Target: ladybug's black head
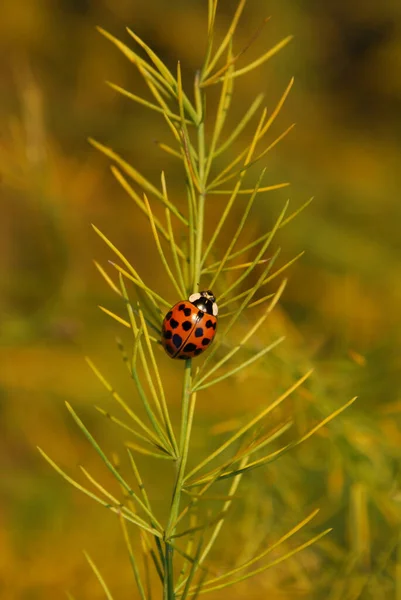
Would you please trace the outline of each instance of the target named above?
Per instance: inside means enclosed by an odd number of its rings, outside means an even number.
[[[208,290],[193,294],[189,297],[189,301],[202,311],[217,317],[218,313],[218,309],[215,297],[212,291]]]

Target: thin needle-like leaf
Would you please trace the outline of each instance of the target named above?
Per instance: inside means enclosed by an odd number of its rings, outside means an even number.
[[[131,62],[137,66],[137,67],[147,80],[151,80],[166,97],[174,97],[174,91],[169,84],[156,69],[149,64],[122,42],[100,27],[97,27],[98,31],[118,48]]]
[[[120,284],[131,324],[132,330],[136,338],[136,346],[133,354],[131,374],[146,411],[154,429],[160,439],[163,440],[163,446],[169,454],[175,455],[176,451],[171,442],[168,435],[160,423],[153,411],[147,396],[141,383],[136,366],[137,356],[139,357],[152,398],[158,412],[161,421],[163,421],[164,417],[159,396],[156,390],[150,371],[147,358],[140,339],[139,332],[142,331],[149,351],[149,338],[145,319],[139,305],[137,310],[142,325],[139,330],[135,320],[134,311],[130,302],[124,282],[123,277],[120,275]],[[153,348],[150,349],[153,356]]]
[[[313,537],[306,542],[298,546],[284,555],[263,566],[248,572],[246,574],[224,583],[209,587],[204,587],[200,593],[205,593],[225,588],[239,582],[250,578],[280,563],[315,543],[320,539],[332,531],[332,529],[330,528]],[[194,590],[188,595],[194,594],[196,590]]]
[[[256,556],[231,570],[223,574],[208,580],[204,585],[208,585],[227,578],[253,565],[272,552],[308,524],[318,513],[320,509],[316,509],[278,540]]]
[[[207,557],[215,543],[221,531],[221,529],[224,524],[224,519],[220,519],[217,523],[199,559],[199,566],[201,566]],[[228,513],[239,486],[241,480],[241,476],[232,481],[228,494],[229,498],[225,502],[223,506],[222,510],[225,514]],[[243,467],[247,464],[247,459],[246,457],[241,460],[240,466]],[[185,578],[181,583],[181,584],[176,587],[178,591],[186,582]],[[208,487],[208,485],[205,485],[204,492]]]
[[[157,293],[147,286],[141,280],[134,276],[114,262],[109,261],[112,266],[123,276],[133,282],[137,287],[146,292],[147,296],[152,299],[154,304],[157,308],[161,316],[161,311],[157,303],[157,302],[161,304],[166,307],[171,308],[171,302],[169,302],[163,298]]]
[[[93,571],[101,586],[104,592],[107,599],[108,600],[113,600],[113,597],[102,576],[95,564],[89,555],[86,551],[82,552],[84,553],[85,557]]]
[[[199,560],[203,544],[203,535],[201,535],[199,539],[194,559],[191,565],[190,571],[188,575],[183,593],[181,597],[184,600],[188,597],[190,586],[198,568]]]
[[[146,595],[141,578],[140,573],[135,556],[131,543],[126,525],[124,520],[120,515],[120,523],[123,534],[124,539],[127,549],[135,580],[139,593],[141,600],[149,600]]]
[[[113,161],[119,165],[121,169],[135,181],[144,191],[154,195],[159,200],[164,204],[165,200],[162,193],[151,183],[127,162],[123,159],[115,152],[110,148],[102,144],[91,138],[88,139],[89,143]],[[188,223],[184,216],[179,212],[175,205],[169,203],[169,207],[171,211],[180,221],[186,225],[188,225]]]
[[[191,487],[213,483],[221,479],[227,479],[226,474],[227,472],[231,476],[235,473],[240,473],[246,470],[246,467],[238,467],[232,471],[227,470],[236,463],[245,459],[249,462],[250,457],[263,449],[284,434],[292,425],[294,424],[290,421],[272,432],[261,438],[254,440],[247,444],[231,458],[206,474],[196,479],[191,485]],[[283,450],[281,447],[280,450],[272,453],[269,457],[275,456]],[[191,494],[191,489],[186,489],[187,493]],[[290,446],[293,447],[292,444],[284,447],[286,448]],[[192,495],[199,496],[192,492]],[[202,490],[201,495],[205,494]]]
[[[88,440],[101,458],[107,467],[120,484],[124,487],[129,494],[140,506],[145,513],[151,518],[154,526],[162,532],[162,527],[153,514],[134,492],[126,481],[122,477],[111,461],[106,456],[99,445],[90,433],[69,403],[66,401],[66,406],[71,415],[78,426]],[[142,518],[137,517],[141,522],[146,523]]]
[[[260,33],[262,28],[267,22],[270,18],[268,17],[263,20],[261,25],[251,39],[236,55],[229,59],[228,58],[223,66],[216,71],[207,79],[202,81],[202,87],[206,87],[215,83],[219,80],[220,76],[224,74],[229,69],[233,67],[238,60],[246,51],[252,44],[255,39],[257,38]]]
[[[231,285],[224,289],[220,297],[222,299],[227,296],[241,283],[245,280],[248,275],[252,272],[254,268],[257,263],[264,255],[279,228],[282,221],[284,217],[288,207],[288,200],[284,206],[279,216],[276,221],[274,226],[269,235],[266,239],[262,247],[257,254],[253,262]],[[216,274],[213,279],[216,280]]]
[[[188,536],[187,544],[183,553],[184,560],[179,576],[175,589],[175,591],[180,588],[180,584],[184,579],[189,565],[193,563],[192,555],[192,551],[194,544],[195,534]],[[189,521],[190,528],[195,528],[198,523],[198,512],[194,511],[190,516],[190,523]]]
[[[216,149],[226,118],[232,95],[232,79],[229,77],[230,69],[228,69],[225,77],[223,83],[219,101],[217,108],[212,137],[205,167],[205,181],[207,181]],[[232,55],[231,52],[231,45],[230,43],[227,61],[230,61]]]
[[[167,207],[165,211],[166,215],[167,227],[171,241],[170,246],[177,275],[179,285],[182,290],[184,295],[182,297],[186,297],[186,287],[184,279],[184,272],[182,268],[180,263],[178,254],[176,251],[176,247],[169,208],[168,210]]]
[[[205,81],[207,77],[213,69],[231,41],[235,32],[237,25],[247,0],[240,0],[236,10],[229,28],[224,38],[216,52],[209,62],[209,63],[203,75]]]
[[[147,76],[147,72],[143,65],[138,65],[138,69],[140,73],[144,79],[150,91],[162,110],[164,115],[170,114],[170,111],[168,103],[165,99],[165,95],[160,88],[156,83],[156,82]]]
[[[292,78],[277,104],[270,115],[264,123],[263,126],[258,129],[256,142],[259,142],[267,132],[275,121],[283,106],[288,96],[293,84],[294,79]],[[211,189],[221,184],[225,180],[226,174],[231,172],[234,167],[246,157],[253,142],[235,157],[220,173],[210,184]],[[251,160],[244,162],[244,167],[245,165]]]
[[[260,288],[266,284],[271,281],[275,278],[280,275],[302,256],[303,256],[304,252],[301,253],[286,263],[281,267],[275,271],[270,275],[266,276],[262,281]],[[253,307],[263,302],[272,296],[272,294],[270,294],[253,302],[248,304],[247,308]],[[226,306],[232,305],[232,299],[228,299],[225,301],[219,302],[219,310]],[[249,292],[249,290],[245,291],[236,295],[236,300],[239,300],[245,297]],[[222,313],[224,314],[220,316],[226,316],[226,313]],[[232,312],[233,314],[237,312],[237,310]]]
[[[211,36],[213,32],[214,28],[215,19],[218,2],[218,0],[208,0],[208,36]]]
[[[246,470],[252,470],[275,460],[290,450],[302,443],[331,421],[350,406],[356,400],[356,396],[320,422],[303,436],[297,440],[289,444],[267,456],[254,461],[248,464],[245,469],[235,469],[232,471],[222,474],[218,479],[226,479]],[[198,482],[203,483],[203,479]]]
[[[117,514],[121,514],[121,506],[116,507],[105,501],[97,496],[77,482],[64,472],[41,448],[37,447],[43,457],[53,468],[57,472],[74,487],[100,504]],[[148,524],[137,516],[129,516],[128,514],[124,514],[125,519],[135,524],[139,527],[151,533],[158,538],[162,538],[162,534],[148,525]]]
[[[255,301],[248,304],[246,308],[242,310],[247,310],[254,307],[259,305],[271,299],[275,295],[274,293],[270,293]],[[235,310],[225,313],[219,315],[219,319],[226,318],[235,314],[236,314],[237,310]]]
[[[251,249],[264,241],[272,233],[269,231],[264,234],[244,247],[230,255],[226,260],[232,260],[237,257]],[[294,219],[300,212],[310,204],[313,199],[314,198],[310,198],[307,202],[292,213],[281,222],[279,229],[281,229]],[[216,262],[208,266],[211,268],[218,267],[219,263],[220,262]]]
[[[132,469],[140,491],[142,497],[145,504],[151,512],[153,512],[146,490],[145,486],[142,480],[140,473],[133,456],[129,448],[127,448],[127,451]],[[163,584],[163,575],[157,557],[151,549],[151,555],[160,578],[160,579]],[[161,543],[159,538],[155,536],[155,541],[160,559],[162,565],[164,561],[164,556]]]
[[[231,241],[224,255],[217,268],[210,284],[211,289],[220,274],[220,273],[225,266],[228,259],[243,229],[252,207],[258,191],[261,182],[265,173],[265,169],[263,169],[261,173],[253,191],[244,211],[243,215]]]
[[[195,532],[199,531],[203,531],[216,524],[223,520],[226,516],[226,512],[221,511],[207,522],[202,523],[199,525],[171,535],[169,539],[175,539],[186,536]]]
[[[140,309],[139,314],[142,329],[143,327],[145,341],[156,381],[157,388],[158,392],[157,395],[160,401],[162,418],[167,432],[168,437],[174,451],[174,457],[178,456],[178,448],[171,422],[163,385],[158,367],[150,340],[150,338],[142,311]]]
[[[106,82],[113,90],[137,103],[141,104],[145,106],[150,109],[163,114],[165,111],[165,109],[152,103],[141,97],[134,94],[115,84],[110,82]],[[180,116],[169,111],[166,111],[169,117],[173,120],[180,120]],[[187,124],[192,124],[192,121],[186,120]]]
[[[313,370],[310,370],[300,378],[289,388],[267,407],[260,412],[257,416],[252,419],[242,427],[218,448],[202,461],[187,474],[184,481],[187,481],[196,473],[203,468],[218,456],[240,438],[276,408],[308,378],[311,374]]]
[[[178,102],[181,119],[181,126],[179,130],[179,136],[183,154],[183,158],[186,164],[186,169],[194,186],[195,186],[198,191],[200,190],[200,184],[196,152],[191,142],[187,127],[186,127],[184,115],[184,95],[182,85],[181,66],[179,61],[177,64],[177,82]]]
[[[128,260],[114,245],[96,226],[92,224],[92,226],[95,231],[99,236],[125,265],[132,274],[126,273],[126,276],[132,280],[136,285],[145,291],[154,305],[160,311],[158,306],[156,300],[163,303],[168,306],[170,306],[170,304],[160,296],[151,290],[142,280],[137,272],[132,265]],[[124,274],[123,269],[114,263],[109,262],[118,270]]]
[[[214,159],[218,156],[232,145],[235,140],[239,136],[246,126],[258,109],[264,97],[264,94],[259,94],[252,103],[250,107],[229,136],[214,152]]]
[[[146,209],[146,206],[143,200],[140,196],[132,187],[116,167],[112,166],[111,170],[114,176],[123,188],[134,201],[138,207],[145,215],[149,220],[149,215]],[[168,231],[167,231],[156,217],[154,217],[155,225],[158,231],[166,240],[170,242]],[[176,252],[183,258],[185,258],[183,253],[180,247],[176,245]]]
[[[97,489],[112,503],[116,506],[122,508],[126,511],[132,513],[126,507],[122,507],[121,502],[117,499],[111,494],[98,482],[94,478],[81,464],[80,468],[82,472],[88,480]]]
[[[293,36],[287,36],[272,48],[257,59],[246,66],[240,69],[232,71],[231,77],[234,78],[247,73],[251,71],[259,66],[271,58],[276,54],[290,42],[293,38]],[[205,86],[213,80],[213,83],[217,83],[223,80],[223,77],[219,77],[215,79],[211,77],[209,82],[204,82]]]
[[[283,183],[275,184],[259,188],[257,193],[259,193],[281,189],[290,185],[287,181]],[[234,190],[229,190],[210,189],[208,192],[215,195],[227,195],[232,194]],[[253,193],[255,189],[244,189],[237,192],[239,195],[243,195]]]
[[[230,377],[253,363],[258,360],[277,346],[286,338],[283,336],[276,340],[271,344],[267,346],[247,360],[241,363],[234,368],[226,372],[220,376],[213,379],[204,383],[197,385],[194,389],[197,391],[205,389]]]
[[[136,437],[146,443],[152,446],[163,452],[165,452],[163,448],[152,440],[151,440],[138,432],[124,422],[110,414],[109,412],[100,407],[96,406],[95,405],[95,409],[101,414],[109,420],[123,429],[129,432]],[[167,453],[166,456],[171,457]]]
[[[99,304],[99,309],[122,325],[127,328],[131,328],[131,327],[130,323],[121,317],[117,315],[108,309],[100,305]]]
[[[86,361],[93,372],[106,389],[118,403],[139,427],[146,433],[149,438],[149,442],[165,450],[164,446],[159,439],[142,421],[136,414],[113,388],[94,364],[87,356]]]
[[[241,187],[243,175],[241,173],[233,192],[217,225],[206,249],[203,254],[202,265],[203,266],[208,256],[216,241],[236,199],[237,194]],[[258,124],[251,142],[245,162],[246,165],[252,158],[260,131],[262,129],[266,114],[266,110],[264,110]]]
[[[278,249],[274,254],[257,280],[253,287],[248,290],[242,302],[235,313],[233,314],[225,328],[222,336],[218,338],[209,352],[200,369],[200,372],[204,372],[209,364],[212,360],[223,343],[225,338],[242,314],[242,311],[248,307],[253,297],[257,293],[270,270],[274,264],[281,249]]]
[[[167,274],[173,286],[176,290],[179,297],[183,297],[183,294],[185,294],[185,290],[180,288],[176,278],[172,272],[168,263],[159,238],[155,224],[152,210],[150,206],[149,201],[145,193],[144,195],[144,200],[149,216],[152,232],[159,255],[159,256]]]
[[[170,146],[164,143],[157,141],[156,140],[156,145],[162,150],[180,160],[182,159],[182,153],[174,149]]]
[[[204,376],[199,378],[195,381],[194,386],[197,390],[199,386],[238,352],[248,341],[263,324],[278,302],[287,282],[284,280],[274,296],[268,307],[262,316],[258,320],[249,330],[242,339],[238,345],[237,345],[231,350],[219,361],[212,367],[208,371]],[[281,342],[285,338],[280,338],[264,349],[261,352],[267,352]],[[263,355],[259,353],[245,362],[250,365],[249,361],[257,360],[258,357]],[[246,363],[241,363],[240,367],[245,364]]]
[[[248,267],[253,264],[253,260],[252,262],[250,262],[234,265],[227,267],[222,268],[220,272],[225,272],[232,271],[241,270]],[[257,266],[269,262],[269,259],[262,259],[257,262],[255,266]],[[216,269],[211,269],[205,268],[207,269],[204,269],[203,273],[212,273],[216,271]]]
[[[118,287],[109,276],[105,270],[103,268],[97,261],[93,261],[95,266],[106,282],[110,287],[117,295],[121,296],[121,292]]]
[[[133,442],[125,442],[125,446],[136,452],[145,456],[150,456],[157,459],[168,460],[172,461],[176,460],[175,457],[168,454],[164,454],[150,450],[139,445]]]
[[[172,74],[161,60],[141,38],[134,33],[131,29],[127,27],[127,31],[133,38],[146,52],[162,76],[163,80],[167,81],[170,87],[176,90],[178,86],[176,81]],[[195,124],[197,118],[196,112],[188,99],[184,94],[184,103],[185,109],[190,117]]]
[[[231,172],[224,176],[223,177],[221,173],[217,179],[213,181],[213,186],[219,186],[237,177],[246,173],[250,168],[256,164],[269,152],[282,140],[290,133],[295,126],[295,124],[291,124],[288,128],[283,131],[279,136],[251,161],[241,167],[237,170]]]

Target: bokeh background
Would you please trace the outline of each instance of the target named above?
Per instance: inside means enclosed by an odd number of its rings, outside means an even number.
[[[284,298],[270,326],[287,334],[285,349],[271,364],[267,361],[230,385],[204,396],[198,405],[193,453],[200,456],[220,438],[217,424],[251,413],[288,385],[303,368],[316,367],[312,384],[285,406],[300,432],[357,394],[360,398],[352,408],[302,448],[247,479],[233,530],[227,528],[213,559],[220,565],[232,565],[276,538],[315,507],[321,506],[318,522],[300,539],[331,525],[335,530],[323,543],[227,593],[233,598],[401,598],[399,559],[401,419],[400,376],[401,297],[400,172],[401,150],[401,4],[392,0],[377,3],[335,1],[294,3],[287,0],[249,1],[237,33],[238,48],[245,44],[266,15],[273,15],[249,53],[253,56],[292,32],[295,41],[269,63],[238,82],[232,124],[259,91],[266,92],[266,106],[272,108],[293,74],[296,83],[277,124],[277,133],[295,120],[296,130],[270,153],[266,162],[271,182],[291,181],[291,188],[265,196],[248,236],[261,234],[288,196],[294,209],[312,195],[316,199],[280,236],[284,260],[305,249],[305,255],[292,268]],[[131,392],[113,339],[120,329],[96,308],[99,303],[113,308],[114,297],[95,271],[91,259],[106,261],[110,256],[90,227],[91,221],[105,231],[151,281],[158,278],[161,271],[145,222],[138,218],[135,207],[113,179],[106,161],[85,141],[89,135],[118,150],[156,183],[162,168],[169,174],[178,203],[183,190],[180,167],[153,143],[167,132],[158,118],[111,91],[103,82],[108,79],[134,92],[143,89],[130,63],[94,29],[98,24],[130,44],[125,25],[141,35],[172,67],[180,58],[187,81],[200,63],[204,46],[206,2],[148,0],[2,0],[0,27],[0,597],[6,599],[55,599],[68,590],[77,598],[102,599],[102,593],[80,550],[88,549],[118,598],[134,598],[132,577],[116,519],[58,477],[38,455],[37,444],[72,473],[83,463],[106,484],[113,484],[63,406],[68,399],[108,450],[121,450],[122,435],[93,410],[93,404],[108,406],[110,402],[82,358],[89,353],[127,396]],[[178,418],[179,404],[174,391],[180,379],[179,369],[160,358],[174,413]],[[155,499],[162,512],[167,488],[157,488],[158,466],[144,462]],[[221,2],[217,28],[223,33],[233,11],[233,2]],[[230,237],[229,227],[221,239],[222,249]]]

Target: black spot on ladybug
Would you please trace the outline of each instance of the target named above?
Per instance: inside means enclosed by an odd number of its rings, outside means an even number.
[[[169,344],[167,347],[166,345],[166,351],[169,353],[167,354],[173,355],[175,352],[174,348],[172,348]]]
[[[172,341],[175,347],[178,348],[181,346],[183,341],[181,336],[177,334],[174,334],[172,338]]]
[[[206,328],[214,328],[215,330],[215,323],[213,323],[213,321],[209,319],[208,321],[207,319],[206,325],[205,323]]]
[[[198,327],[197,329],[196,327],[195,333],[195,337],[202,337],[203,335],[203,329],[202,327]]]
[[[165,320],[169,320],[170,319],[172,315],[172,311],[169,311],[166,315]]]
[[[192,323],[189,321],[184,321],[182,324],[182,329],[183,327],[184,331],[189,331],[192,327]]]
[[[187,315],[187,317],[191,315],[192,309],[190,308],[184,308],[184,313],[186,317]]]
[[[180,304],[178,308],[179,311],[183,311],[185,308],[185,304]]]
[[[201,319],[204,315],[205,313],[204,312],[200,310],[201,311],[198,311],[197,315],[198,319]]]
[[[197,348],[194,352],[194,355],[197,356],[202,352],[202,349],[201,348]]]
[[[185,345],[183,349],[184,352],[194,352],[196,349],[196,345],[192,343],[189,343]]]
[[[202,345],[205,346],[209,344],[211,340],[208,338],[204,338],[202,341]]]
[[[179,322],[172,318],[170,321],[170,326],[174,329],[175,329],[179,326]]]
[[[172,334],[171,330],[168,330],[164,332],[164,338],[168,340],[172,338]]]

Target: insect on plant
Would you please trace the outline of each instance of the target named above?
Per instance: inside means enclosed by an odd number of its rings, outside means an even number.
[[[118,483],[122,493],[117,497],[106,489],[85,469],[81,468],[87,487],[64,472],[41,450],[44,457],[67,481],[118,516],[131,564],[139,599],[154,598],[149,573],[152,568],[160,583],[162,600],[183,600],[226,587],[262,572],[327,535],[328,529],[277,555],[284,541],[296,535],[317,514],[315,510],[279,539],[242,564],[217,572],[208,560],[229,513],[245,473],[268,464],[308,438],[348,406],[349,402],[292,442],[268,448],[292,427],[288,422],[266,434],[259,429],[269,415],[308,379],[309,371],[275,397],[262,399],[263,409],[241,425],[192,468],[187,467],[197,396],[264,358],[284,341],[282,337],[254,352],[242,353],[279,302],[287,281],[279,278],[300,256],[278,266],[280,250],[271,248],[277,232],[288,224],[309,202],[290,213],[286,202],[269,230],[246,244],[241,240],[257,196],[285,187],[287,183],[264,183],[266,169],[263,165],[253,186],[244,185],[250,168],[260,164],[293,127],[272,139],[269,133],[293,85],[292,79],[270,114],[263,106],[263,93],[254,98],[233,129],[227,131],[226,120],[235,97],[235,82],[274,57],[291,39],[287,37],[244,66],[238,67],[244,51],[235,47],[235,33],[247,0],[240,1],[225,35],[217,43],[214,29],[219,0],[208,0],[207,43],[202,67],[194,74],[193,100],[183,85],[179,61],[175,72],[170,71],[158,55],[129,28],[127,32],[136,46],[136,51],[101,28],[100,32],[123,53],[142,76],[150,93],[147,99],[111,83],[111,88],[166,122],[171,134],[169,142],[159,142],[160,149],[180,161],[186,193],[186,208],[181,210],[170,198],[166,174],[162,171],[159,185],[147,179],[114,150],[93,139],[89,142],[112,162],[111,172],[148,221],[151,235],[173,291],[169,300],[148,273],[146,278],[100,229],[93,227],[114,256],[107,270],[96,262],[97,270],[121,301],[121,315],[102,307],[103,311],[128,331],[133,338],[129,352],[122,348],[127,371],[137,391],[134,399],[127,403],[89,358],[89,366],[126,416],[125,420],[97,409],[132,439],[125,444],[131,471],[124,476],[114,458],[107,456],[70,404],[66,405],[74,420]],[[162,522],[156,514],[136,461],[139,454],[170,463],[176,478],[172,490],[162,491],[169,504],[168,521]],[[158,365],[167,359],[161,347],[173,358],[182,359],[181,424],[178,433],[172,425],[169,400]],[[216,484],[225,485],[225,493],[205,522],[197,510]],[[240,205],[243,213],[224,251],[218,242],[234,205]],[[205,223],[211,200],[222,200],[220,215],[211,235],[205,235]],[[238,341],[230,342],[230,335],[246,313],[250,325]],[[114,598],[93,560],[86,556],[108,599]],[[140,550],[134,550],[131,540],[135,525],[140,537]],[[211,88],[220,88],[217,104],[207,101]],[[242,140],[247,140],[234,158],[225,159]],[[135,405],[141,401],[147,418],[140,417]],[[163,218],[157,215],[153,207],[157,202],[164,210]],[[267,558],[274,548],[275,559]],[[196,357],[208,348],[206,355]]]
[[[172,358],[186,359],[193,358],[199,355],[207,349],[214,338],[216,332],[217,324],[218,307],[214,296],[211,290],[193,294],[189,297],[188,301],[177,302],[166,315],[163,322],[161,342],[167,353]]]

